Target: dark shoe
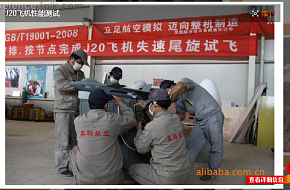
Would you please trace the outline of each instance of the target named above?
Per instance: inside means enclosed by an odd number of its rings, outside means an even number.
[[[213,175],[204,175],[199,179],[203,180],[208,181],[212,179],[215,179],[217,177]]]
[[[73,173],[71,171],[67,170],[68,171],[65,171],[61,173],[60,174],[66,177],[73,177]]]

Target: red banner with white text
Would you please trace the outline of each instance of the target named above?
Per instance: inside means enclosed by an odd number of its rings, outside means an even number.
[[[274,33],[274,25],[273,18],[252,17],[249,13],[242,14],[219,16],[197,17],[135,22],[125,22],[101,24],[93,24],[92,40],[88,41],[88,28],[82,25],[74,26],[37,29],[15,30],[10,30],[6,31],[6,35],[5,54],[6,58],[29,58],[52,57],[68,57],[72,51],[79,49],[83,49],[91,56],[132,56],[147,55],[154,56],[167,55],[172,56],[176,55],[227,56],[242,56],[257,55],[257,36],[250,36],[250,33]]]
[[[21,44],[17,46],[18,53],[14,55],[10,52],[11,46],[8,47],[8,55],[6,52],[6,58],[23,58],[44,57],[49,55],[55,57],[68,57],[72,51],[79,49],[83,49],[91,56],[125,56],[148,55],[194,55],[196,56],[201,55],[236,56],[240,56],[257,55],[256,48],[250,49],[250,43],[256,43],[256,36],[217,36],[197,37],[181,36],[173,38],[171,37],[153,40],[141,40],[137,39],[133,40],[101,40],[72,42],[64,42],[60,44],[47,43],[30,45]]]
[[[172,36],[170,37],[189,36],[202,36],[233,35],[255,33],[274,33],[274,29],[273,18],[258,17],[252,17],[249,13],[244,13],[244,14],[217,16],[198,17],[184,18],[165,20],[130,22],[111,23],[103,24],[93,24],[93,40],[112,39],[130,39],[134,38],[151,39],[162,38]]]
[[[63,53],[55,54],[53,49],[62,48],[64,52],[71,52],[73,47],[69,47],[64,44],[71,43],[75,43],[80,41],[84,41],[88,39],[88,28],[82,25],[75,26],[60,27],[46,28],[29,29],[17,30],[5,30],[5,54],[6,58],[20,58],[43,57],[51,57],[58,54],[58,57],[63,57]],[[76,46],[75,49],[79,49]],[[37,54],[36,52],[40,52]]]
[[[87,40],[88,38],[88,28],[82,25],[77,25],[75,26],[60,27],[46,28],[26,29],[20,30],[6,30],[5,33],[5,41],[7,44],[11,44],[15,45],[20,44],[34,44],[39,43],[37,44],[46,43],[57,43],[71,41],[78,41]]]

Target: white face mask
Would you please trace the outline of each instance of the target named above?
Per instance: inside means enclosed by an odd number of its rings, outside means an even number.
[[[117,84],[119,81],[113,78],[110,78],[110,82],[113,84]]]
[[[74,59],[75,63],[73,67],[74,70],[77,71],[79,70],[84,66],[78,63],[77,63]]]
[[[168,92],[168,95],[170,93],[171,89],[171,87]]]
[[[149,113],[153,116],[154,116],[153,113],[155,109],[155,107],[152,112],[150,108],[152,103],[149,105]],[[156,102],[152,102],[156,105],[157,105]]]

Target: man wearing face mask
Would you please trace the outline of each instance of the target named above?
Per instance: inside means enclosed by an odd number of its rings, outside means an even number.
[[[175,84],[174,81],[168,80],[163,80],[160,84],[160,89],[165,89],[167,93],[168,92],[169,93],[171,89],[172,88],[173,88]],[[142,109],[145,109],[147,114],[152,121],[152,118],[150,114],[147,113],[149,113],[146,106],[144,106],[145,102],[144,100],[139,100],[140,105],[144,108]]]
[[[137,128],[137,133],[134,139],[134,143],[138,152],[142,154],[149,152],[151,150],[152,157],[150,160],[150,164],[134,164],[129,167],[129,175],[140,184],[148,185],[161,184],[169,185],[172,184],[185,184],[190,176],[190,160],[189,153],[186,147],[186,141],[184,136],[183,127],[178,116],[169,112],[168,108],[171,104],[170,98],[167,92],[163,89],[157,89],[150,92],[148,99],[145,103],[145,106],[148,106],[149,112],[153,116],[153,120],[145,126],[144,130],[142,131],[141,123],[138,123]]]
[[[113,85],[120,85],[119,82],[119,81],[122,77],[122,69],[118,67],[114,67],[109,74],[110,75],[106,75],[105,79],[104,84]]]
[[[163,80],[160,85],[160,89],[165,89],[168,93],[169,94],[174,86],[177,84],[173,82],[175,81],[167,80]],[[179,117],[181,121],[185,119],[186,116],[184,115],[186,114],[180,111],[179,111],[175,113],[179,116]],[[176,109],[174,104],[173,102],[169,109],[170,110],[174,109],[175,111]]]
[[[212,172],[216,171],[220,168],[223,156],[223,128],[224,116],[218,103],[203,87],[199,85],[195,82],[188,78],[182,78],[174,87],[169,94],[171,97],[171,101],[175,103],[177,113],[178,112],[189,112],[189,114],[194,116],[195,121],[194,126],[191,131],[190,135],[187,139],[187,146],[190,154],[191,160],[191,167],[192,169],[196,158],[206,142],[207,139],[211,145],[211,149],[209,153],[209,157],[207,165]],[[209,181],[217,176],[211,175],[203,175],[200,179]],[[178,101],[176,97],[180,97]]]
[[[80,49],[73,52],[72,53],[69,59],[66,63],[55,70],[54,78],[55,82],[55,98],[54,109],[55,131],[56,136],[55,153],[55,166],[57,173],[67,177],[72,177],[73,175],[68,168],[68,155],[70,151],[76,144],[76,135],[74,125],[74,119],[79,115],[78,111],[79,107],[78,90],[74,87],[70,86],[68,83],[79,81],[85,78],[84,73],[80,69],[85,65],[89,66],[87,62],[87,54],[82,50]]]
[[[123,164],[122,155],[120,145],[118,140],[118,136],[130,129],[136,126],[136,121],[134,117],[134,113],[131,108],[124,104],[122,98],[115,96],[107,95],[103,89],[97,89],[90,93],[88,100],[90,109],[88,113],[79,116],[74,120],[78,143],[72,150],[69,157],[70,161],[69,166],[74,175],[76,180],[76,184],[81,185],[99,185],[118,184],[122,184],[124,180],[124,175],[121,168]],[[112,100],[114,98],[113,102],[120,107],[121,115],[114,113],[107,112],[109,108],[108,101]]]

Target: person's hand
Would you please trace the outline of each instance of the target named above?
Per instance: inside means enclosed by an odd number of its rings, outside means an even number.
[[[138,101],[141,106],[142,106],[142,108],[145,103],[145,101],[141,99],[138,100]]]
[[[138,122],[136,128],[136,130],[141,129],[142,129],[142,125],[141,122]]]
[[[147,110],[147,107],[143,105],[145,105],[145,101],[140,99],[139,101],[138,99],[139,104],[141,105],[144,110]]]
[[[113,95],[114,99],[113,101],[115,105],[119,105],[118,106],[123,103],[123,101],[121,97]]]

